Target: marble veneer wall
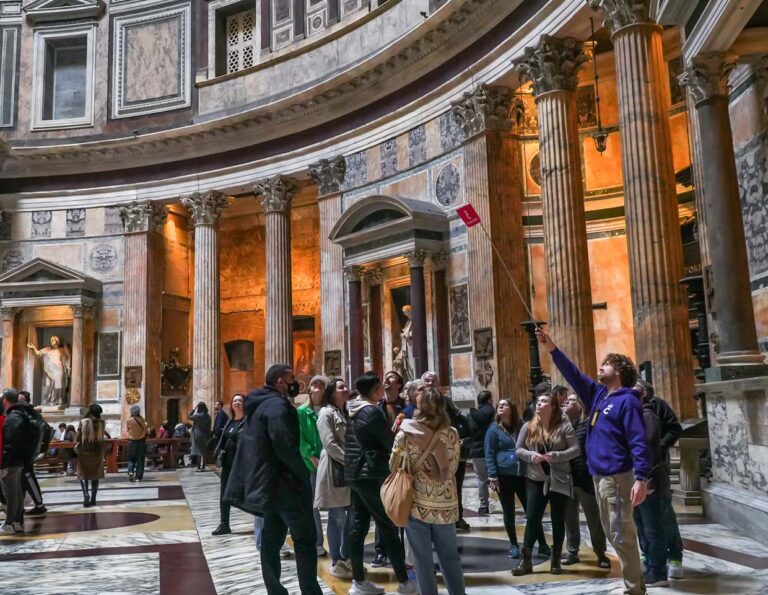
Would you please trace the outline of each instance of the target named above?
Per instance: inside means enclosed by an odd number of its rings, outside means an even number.
[[[749,76],[741,84],[732,89],[730,96],[730,112],[739,182],[745,233],[747,244],[752,292],[759,346],[763,353],[768,353],[768,223],[765,218],[765,209],[768,202],[768,115],[763,104],[762,89],[754,76]]]
[[[94,333],[121,333],[123,324],[123,228],[117,208],[92,208],[50,211],[4,212],[0,233],[0,271],[5,272],[35,258],[45,259],[84,273],[103,282],[103,294],[100,306],[95,313]],[[91,393],[93,401],[98,401],[109,415],[117,415],[118,422],[110,421],[119,432],[119,400],[122,393],[119,375],[99,375],[95,362],[95,352],[86,352],[86,365],[93,365]],[[28,353],[15,353],[22,359],[24,371],[16,365],[18,380],[28,384],[31,380]],[[30,320],[44,314],[45,308],[24,312],[24,317]],[[120,370],[121,365],[118,360],[114,365],[101,367]],[[22,337],[18,344],[26,344],[26,337]],[[86,338],[86,344],[94,344],[92,338]],[[72,317],[70,312],[64,318]]]

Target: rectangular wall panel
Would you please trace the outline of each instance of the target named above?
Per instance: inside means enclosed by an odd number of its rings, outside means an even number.
[[[18,58],[18,51],[19,29],[15,27],[0,28],[0,127],[13,127],[15,120],[16,77]]]

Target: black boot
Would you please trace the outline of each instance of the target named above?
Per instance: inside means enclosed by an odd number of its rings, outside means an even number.
[[[552,574],[562,574],[561,559],[561,552],[560,548],[552,547],[552,553],[550,559],[551,563],[550,572]]]
[[[87,508],[90,504],[88,485],[88,480],[80,480],[81,488],[83,492],[84,499],[83,502],[83,506]]]
[[[99,480],[95,480],[91,482],[91,488],[90,505],[93,506],[96,504],[96,497],[99,485]]]
[[[521,552],[520,560],[517,567],[513,571],[513,576],[522,576],[533,573],[532,560],[531,558],[532,554],[530,548],[523,548]]]
[[[228,525],[220,524],[212,533],[212,535],[216,536],[220,535],[231,534],[232,533],[231,529]]]

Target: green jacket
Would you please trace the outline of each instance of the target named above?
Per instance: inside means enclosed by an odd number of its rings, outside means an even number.
[[[317,427],[318,416],[313,409],[309,401],[297,409],[299,419],[300,433],[300,452],[307,468],[313,473],[317,470],[315,465],[311,462],[311,457],[315,457],[319,459],[323,446]]]

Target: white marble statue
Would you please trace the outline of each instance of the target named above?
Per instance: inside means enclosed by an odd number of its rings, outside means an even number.
[[[34,351],[36,356],[41,358],[43,370],[42,404],[48,406],[57,406],[66,405],[66,395],[70,370],[70,356],[68,350],[56,335],[50,338],[50,347],[45,347],[39,350],[30,342],[27,347]]]
[[[413,357],[412,317],[411,319],[412,307],[409,305],[405,305],[402,310],[407,319],[407,321],[400,335],[401,341],[400,348],[393,349],[395,356],[393,362],[393,367],[403,378],[405,382],[414,379],[415,363]]]

